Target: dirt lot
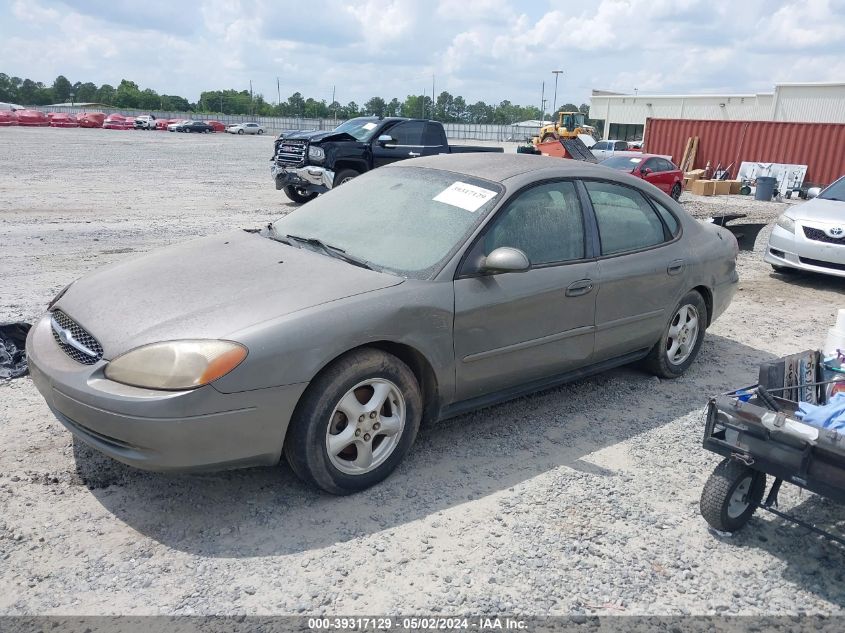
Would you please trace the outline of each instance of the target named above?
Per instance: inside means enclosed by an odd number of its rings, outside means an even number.
[[[165,476],[132,470],[79,446],[52,416],[28,378],[0,384],[0,587],[0,614],[474,613],[511,612],[528,614],[843,613],[845,554],[839,547],[768,516],[756,516],[746,530],[730,538],[711,533],[698,513],[699,491],[719,458],[700,449],[706,396],[754,381],[759,361],[821,344],[837,308],[844,307],[845,280],[812,276],[779,277],[760,258],[766,230],[753,251],[740,254],[741,289],[729,310],[710,330],[698,361],[683,379],[662,382],[630,367],[424,428],[411,455],[392,477],[372,490],[345,499],[323,495],[298,483],[286,466],[199,476]],[[255,227],[290,209],[269,180],[270,138],[108,131],[7,128],[0,133],[0,321],[35,320],[58,289],[92,269],[164,245],[234,227]],[[786,205],[729,198],[691,200],[685,194],[686,208],[700,217],[741,208],[770,222]],[[827,527],[845,525],[840,507],[792,489],[782,496],[784,506]]]

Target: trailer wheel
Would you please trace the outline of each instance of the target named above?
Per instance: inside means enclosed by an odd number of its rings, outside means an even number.
[[[731,458],[726,458],[718,465],[705,484],[700,501],[700,512],[707,522],[715,529],[726,532],[734,532],[745,526],[761,502],[766,486],[766,477],[764,473],[755,470]]]

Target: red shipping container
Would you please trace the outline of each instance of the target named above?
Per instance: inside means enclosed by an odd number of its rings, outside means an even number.
[[[644,152],[671,155],[677,164],[681,161],[688,138],[696,136],[700,138],[694,168],[704,168],[709,161],[714,170],[720,162],[723,169],[732,164],[730,176],[735,177],[742,162],[755,162],[808,165],[805,183],[825,185],[845,174],[845,124],[760,121],[732,121],[661,119],[648,118],[645,129]]]

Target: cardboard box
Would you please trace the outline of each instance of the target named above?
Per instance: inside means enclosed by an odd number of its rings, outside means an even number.
[[[707,196],[715,195],[715,182],[711,180],[696,179],[691,183],[690,192],[696,195]]]
[[[742,180],[729,180],[730,186],[730,195],[736,195],[740,194],[740,190],[742,186]]]
[[[703,179],[705,174],[705,170],[701,169],[694,170],[690,170],[683,175],[688,178],[692,181],[699,179]]]
[[[714,195],[729,195],[731,187],[730,182],[723,180],[719,180],[717,181],[713,181],[714,185]]]

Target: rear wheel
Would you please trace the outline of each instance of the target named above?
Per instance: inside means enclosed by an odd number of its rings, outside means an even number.
[[[677,201],[680,197],[682,192],[682,188],[680,183],[675,183],[673,186],[670,194],[673,199]]]
[[[409,451],[415,439],[421,419],[422,401],[417,380],[407,365],[394,356],[376,349],[361,349],[349,353],[332,364],[311,383],[294,413],[284,446],[285,455],[293,470],[300,478],[333,494],[348,494],[365,489],[383,480],[392,472]]]
[[[702,296],[697,291],[692,291],[683,297],[673,312],[672,317],[658,342],[649,353],[645,360],[645,366],[658,377],[671,379],[681,376],[695,360],[703,341],[708,319],[707,308]]]
[[[242,129],[240,129],[236,132],[240,135],[243,135],[244,134],[244,130]]]
[[[263,130],[261,129],[260,128],[257,132],[258,135],[262,135],[263,134]]]
[[[317,197],[318,193],[309,193],[303,188],[292,186],[286,186],[283,190],[289,199],[298,204],[303,204]]]
[[[715,529],[726,532],[733,532],[743,527],[750,519],[761,502],[766,487],[766,475],[730,458],[726,458],[718,465],[705,484],[700,501],[700,512],[707,522]]]

